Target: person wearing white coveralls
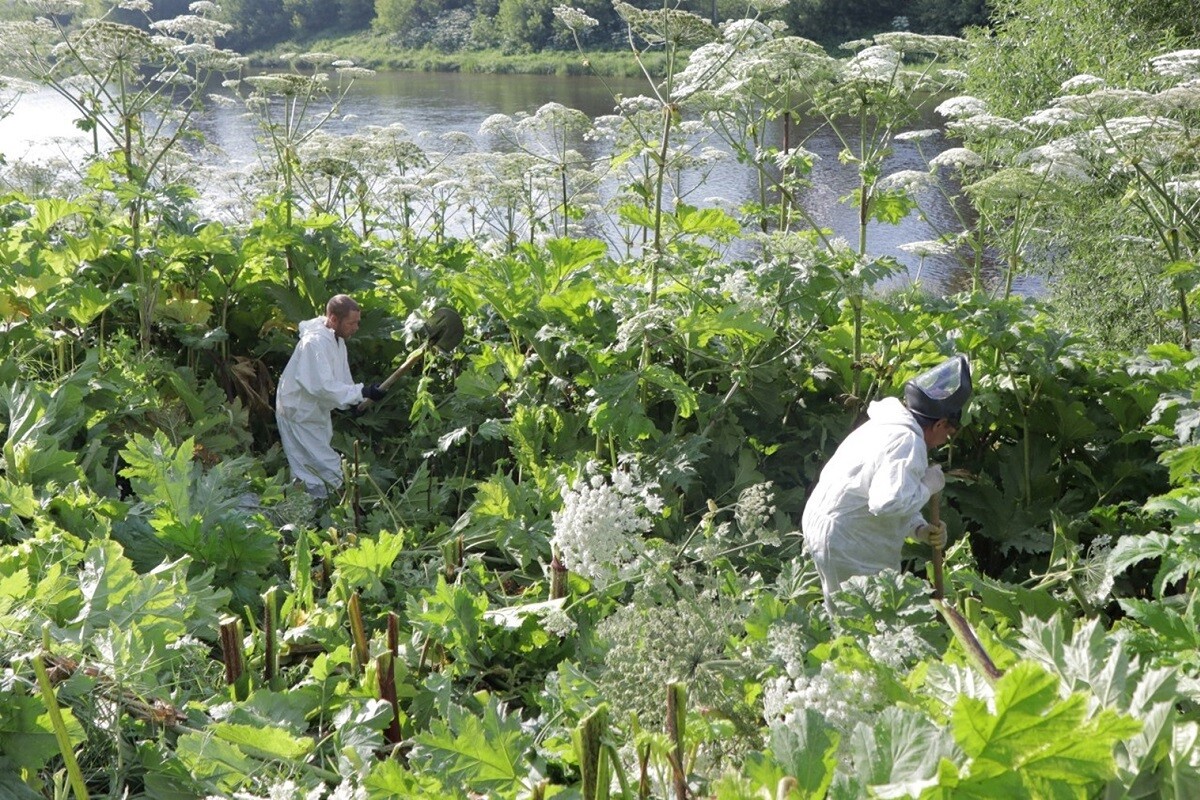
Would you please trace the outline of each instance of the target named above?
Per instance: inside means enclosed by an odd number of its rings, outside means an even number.
[[[823,470],[802,515],[802,530],[807,549],[815,562],[828,608],[831,598],[848,578],[900,568],[902,544],[910,537],[941,548],[945,543],[946,524],[930,525],[920,513],[933,494],[944,489],[945,481],[940,466],[928,464],[928,452],[946,443],[959,427],[962,411],[972,393],[968,360],[960,354],[905,384],[905,402],[890,397],[869,404],[867,420],[844,440]]]
[[[281,376],[276,396],[276,418],[283,447],[293,477],[303,483],[310,494],[319,499],[340,488],[343,481],[340,455],[332,447],[333,430],[331,416],[332,410],[349,408],[367,399],[378,401],[386,392],[374,384],[365,386],[353,381],[348,363],[346,341],[358,330],[361,314],[358,304],[348,295],[337,295],[328,301],[325,315],[301,322],[299,326],[299,342]]]

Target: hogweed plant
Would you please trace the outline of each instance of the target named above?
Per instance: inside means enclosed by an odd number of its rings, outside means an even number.
[[[273,193],[282,206],[282,224],[286,235],[294,227],[296,214],[300,212],[320,194],[310,182],[313,174],[302,169],[301,150],[322,128],[339,114],[341,104],[358,77],[373,73],[333,54],[314,52],[281,56],[292,71],[249,75],[225,82],[226,89],[240,93],[250,115],[257,120],[265,148],[260,153],[263,169],[274,179]],[[290,241],[285,241],[283,249],[288,285],[294,288],[296,283],[295,257]]]
[[[125,212],[129,241],[126,254],[134,280],[139,337],[143,349],[147,348],[161,290],[158,265],[144,243],[155,217],[169,223],[181,173],[175,162],[183,149],[201,137],[194,120],[205,104],[211,81],[240,69],[242,60],[237,54],[218,48],[215,43],[230,27],[214,18],[219,7],[204,0],[190,4],[188,14],[154,22],[150,17],[151,3],[139,0],[104,5],[101,15],[71,24],[80,2],[30,2],[36,20],[0,23],[0,54],[8,69],[49,88],[69,102],[79,116],[77,124],[92,136],[88,182],[97,194],[111,196]],[[119,12],[141,15],[143,28],[116,21]]]
[[[531,192],[539,199],[530,204],[530,208],[548,208],[529,220],[531,243],[535,234],[544,231],[552,236],[565,236],[576,232],[577,224],[587,213],[586,199],[604,176],[596,171],[597,165],[570,146],[591,128],[591,119],[582,112],[551,101],[530,115],[493,114],[480,125],[480,132],[512,150],[528,154],[532,158],[528,171]]]
[[[562,487],[562,509],[553,514],[554,533],[550,543],[565,567],[589,580],[597,590],[604,590],[615,582],[627,580],[639,570],[646,552],[643,536],[652,530],[655,518],[663,511],[663,499],[656,493],[657,484],[652,481],[643,483],[636,462],[628,462],[605,475],[594,461],[584,467],[578,478]]]

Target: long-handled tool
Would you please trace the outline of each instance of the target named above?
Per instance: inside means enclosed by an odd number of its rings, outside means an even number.
[[[944,598],[943,569],[943,553],[944,541],[942,546],[933,547],[934,599],[940,599]],[[931,495],[929,503],[929,520],[931,525],[936,526],[940,525],[940,508],[941,492],[936,492]]]
[[[980,669],[989,683],[993,683],[1003,675],[1003,671],[997,668],[968,622],[958,610],[944,600],[943,567],[943,548],[935,547],[933,551],[934,586],[933,604],[948,624],[968,655]],[[940,508],[941,492],[933,494],[930,499],[929,518],[931,524],[936,525],[940,524]]]
[[[384,381],[380,384],[380,388],[386,391],[415,365],[431,347],[445,353],[457,347],[465,334],[461,317],[453,308],[442,306],[435,310],[427,323],[428,337],[424,343],[409,355],[407,359]],[[357,407],[358,411],[363,411],[374,402],[366,398]]]

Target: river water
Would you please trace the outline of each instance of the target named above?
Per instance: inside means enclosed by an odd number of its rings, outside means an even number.
[[[531,114],[552,100],[593,117],[614,113],[614,92],[626,96],[648,94],[646,84],[630,79],[612,81],[584,77],[403,72],[378,74],[358,79],[340,109],[343,116],[326,126],[329,132],[351,132],[362,126],[400,123],[412,134],[437,136],[456,130],[483,144],[487,139],[479,133],[480,124],[493,114]],[[74,113],[68,102],[46,89],[20,98],[9,117],[0,120],[0,152],[10,165],[19,160],[42,161],[60,156],[76,163],[89,144],[88,136],[73,126]],[[945,293],[965,288],[970,279],[952,259],[932,257],[923,259],[899,249],[905,243],[936,238],[938,230],[957,230],[952,210],[943,202],[934,202],[897,224],[870,223],[867,248],[872,256],[893,256],[909,270],[907,278],[889,282],[891,286],[918,277],[929,290]],[[830,130],[800,131],[805,147],[820,156],[812,175],[813,186],[801,200],[812,219],[851,242],[857,242],[857,208],[840,200],[857,187],[854,169],[838,163],[837,154],[843,146]],[[255,124],[238,108],[212,107],[198,123],[209,144],[218,148],[229,166],[248,163],[255,159]],[[716,167],[690,204],[701,205],[700,194],[708,201],[734,205],[754,197],[756,182],[750,169],[730,159]],[[898,142],[885,172],[926,168],[926,160],[948,144],[941,140],[922,142],[922,154],[914,144]],[[937,127],[931,117],[917,124],[921,127]],[[1017,288],[1029,292],[1028,283]]]

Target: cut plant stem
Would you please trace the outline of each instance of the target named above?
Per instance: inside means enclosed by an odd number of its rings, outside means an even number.
[[[278,675],[279,665],[279,659],[276,635],[277,616],[276,603],[277,586],[273,586],[263,594],[264,609],[263,616],[264,656],[263,673],[264,685],[273,688]]]
[[[354,653],[353,659],[357,671],[364,670],[369,658],[368,642],[366,636],[359,595],[356,591],[350,597],[347,609]]]
[[[245,669],[245,662],[242,624],[240,618],[233,616],[227,616],[220,621],[220,644],[224,660],[226,683],[230,686],[234,700],[245,700],[249,694],[249,676]]]

